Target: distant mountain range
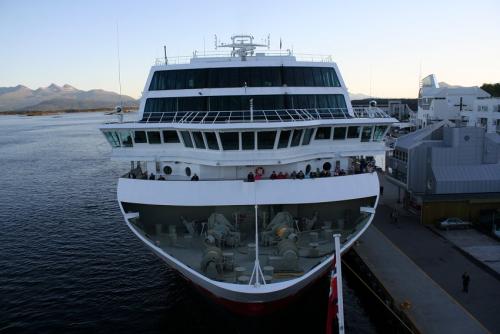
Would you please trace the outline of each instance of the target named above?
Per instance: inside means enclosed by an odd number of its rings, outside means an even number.
[[[370,96],[365,94],[359,93],[349,93],[350,99],[353,100],[360,100],[369,99],[370,97]]]
[[[13,87],[0,87],[0,112],[11,111],[47,111],[70,110],[79,110],[105,108],[112,108],[120,104],[120,97],[118,93],[95,89],[87,91],[80,90],[67,84],[60,86],[52,84],[47,87],[39,88],[35,90],[30,89],[26,86],[20,85]],[[123,95],[121,99],[123,107],[138,107],[139,102],[132,97]]]

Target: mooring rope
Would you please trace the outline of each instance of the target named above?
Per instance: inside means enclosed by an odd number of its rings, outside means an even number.
[[[362,284],[366,286],[369,291],[390,311],[394,316],[410,333],[415,334],[413,330],[409,328],[407,324],[386,304],[384,300],[382,300],[374,290],[356,273],[343,259],[342,262],[358,279]]]

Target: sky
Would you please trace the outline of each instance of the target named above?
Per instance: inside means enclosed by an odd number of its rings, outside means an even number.
[[[0,0],[0,87],[22,85],[32,88],[45,87],[52,83],[60,85],[67,84],[86,90],[97,88],[119,92],[117,45],[119,40],[122,92],[135,98],[140,97],[150,68],[156,58],[163,57],[163,45],[167,45],[167,56],[189,56],[196,50],[213,50],[214,34],[227,43],[232,34],[251,33],[258,41],[270,35],[272,49],[279,49],[280,37],[284,49],[291,48],[297,53],[332,55],[350,92],[380,97],[417,97],[419,78],[431,73],[436,74],[439,81],[466,86],[500,82],[500,0],[440,0],[316,1],[270,0],[234,1],[167,1],[96,1],[92,0],[50,1]]]

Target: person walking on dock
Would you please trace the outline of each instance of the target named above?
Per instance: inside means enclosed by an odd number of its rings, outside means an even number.
[[[468,290],[470,281],[470,277],[467,272],[464,272],[462,276],[462,291],[466,293],[468,293]]]

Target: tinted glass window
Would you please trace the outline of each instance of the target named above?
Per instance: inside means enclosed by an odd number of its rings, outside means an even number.
[[[131,132],[127,131],[120,131],[119,133],[121,140],[122,146],[127,147],[132,147],[133,145],[132,136]]]
[[[311,86],[338,87],[340,84],[334,69],[325,67],[241,67],[237,68],[223,68],[179,70],[156,71],[154,74],[150,84],[149,90],[160,90],[183,89],[237,87],[243,87],[245,84],[250,87],[261,87],[280,86],[284,85],[291,86]]]
[[[186,147],[193,148],[193,143],[191,138],[189,132],[186,131],[182,131],[181,134],[183,140]]]
[[[224,150],[238,150],[239,148],[239,139],[238,132],[221,132],[219,134],[221,141],[222,146]]]
[[[215,150],[219,150],[219,146],[217,141],[216,134],[213,132],[204,132],[207,143],[209,149]]]
[[[381,141],[383,138],[383,136],[387,128],[387,126],[375,126],[375,128],[373,136],[373,141]]]
[[[163,133],[163,137],[164,143],[179,143],[180,141],[176,131],[166,130],[164,130]]]
[[[259,111],[266,110],[266,114],[255,112],[254,116],[257,120],[266,118],[272,120],[278,120],[282,118],[290,119],[292,117],[298,119],[302,119],[296,113],[292,115],[282,111],[277,112],[276,110],[285,109],[301,109],[330,108],[326,111],[320,111],[323,117],[345,118],[347,113],[347,109],[344,96],[339,94],[307,95],[289,95],[266,95],[244,96],[215,96],[207,97],[203,96],[191,97],[151,98],[147,99],[142,121],[153,122],[177,122],[181,120],[194,122],[199,121],[204,118],[204,113],[187,113],[187,111],[245,111],[245,114],[241,113],[238,117],[249,119],[250,99],[253,99],[254,111]],[[229,113],[226,120],[224,114],[219,114],[217,121],[224,121],[229,120]],[[235,114],[231,114],[231,119],[234,120]],[[309,111],[316,115],[316,111]]]
[[[258,149],[273,149],[276,136],[276,131],[260,131],[257,138],[258,140]]]
[[[331,133],[331,127],[319,127],[316,132],[315,139],[319,140],[326,139],[330,139]]]
[[[303,139],[302,144],[303,145],[308,145],[310,142],[314,129],[313,128],[309,128],[305,130]]]
[[[347,138],[351,138],[349,139],[355,138],[359,138],[360,132],[360,127],[358,126],[349,126],[348,129]]]
[[[289,140],[291,132],[291,130],[282,130],[280,134],[280,137],[278,143],[278,148],[286,148],[288,145]]]
[[[298,146],[300,144],[300,140],[302,135],[303,130],[301,129],[297,129],[293,131],[292,139],[291,143],[291,147]]]
[[[254,150],[255,148],[255,136],[254,132],[242,132],[242,149],[245,150]]]
[[[366,142],[370,141],[371,136],[373,127],[371,126],[364,126],[362,132],[361,136],[361,140],[362,142]]]
[[[146,135],[145,131],[135,131],[134,139],[135,143],[145,143],[147,142]]]
[[[120,140],[118,134],[115,132],[110,132],[106,131],[104,133],[108,141],[112,146],[113,147],[120,147]]]
[[[192,132],[192,133],[196,148],[204,149],[206,148],[205,145],[201,132]]]
[[[161,140],[160,133],[159,131],[150,131],[146,133],[148,134],[147,135],[149,144],[161,144]]]
[[[346,137],[346,127],[336,127],[334,128],[334,132],[333,139],[336,140],[344,140]]]

